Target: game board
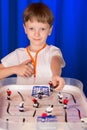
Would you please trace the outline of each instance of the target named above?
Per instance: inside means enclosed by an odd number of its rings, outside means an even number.
[[[66,104],[62,103],[61,104],[58,97],[58,91],[55,90],[51,91],[50,90],[49,85],[44,85],[45,86],[48,87],[48,95],[47,93],[43,94],[42,98],[40,99],[38,98],[39,105],[38,107],[34,107],[34,103],[33,103],[32,99],[37,97],[36,96],[32,91],[35,86],[31,85],[20,85],[13,84],[9,85],[5,85],[0,88],[0,117],[3,121],[8,123],[13,122],[11,123],[15,122],[16,124],[19,123],[23,124],[24,123],[32,123],[36,125],[38,121],[38,117],[41,117],[43,113],[47,113],[48,114],[46,111],[49,105],[53,105],[53,109],[51,113],[51,116],[56,116],[56,121],[60,123],[60,124],[63,123],[81,123],[81,118],[87,117],[87,104],[85,96],[81,88],[79,88],[73,85],[69,85],[67,84],[65,85],[63,91],[60,93],[63,95],[62,100],[62,102],[67,98],[68,99],[67,108],[64,108],[64,105]],[[19,110],[21,102],[22,103],[24,103],[23,109]],[[43,85],[40,85],[39,86],[40,88],[44,86]],[[43,121],[39,120],[39,122],[43,123]],[[8,92],[8,90],[11,91],[11,92]],[[38,86],[37,84],[36,86]],[[10,95],[8,94],[10,93]],[[8,130],[10,130],[9,128]]]

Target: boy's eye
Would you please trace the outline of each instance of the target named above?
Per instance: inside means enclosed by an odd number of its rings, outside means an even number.
[[[34,30],[34,28],[32,27],[30,28],[28,29],[30,30]]]
[[[45,28],[41,28],[42,31],[47,30]]]

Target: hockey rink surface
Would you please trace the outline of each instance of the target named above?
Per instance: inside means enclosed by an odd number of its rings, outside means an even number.
[[[35,130],[74,130],[78,129],[81,130],[86,130],[86,129],[81,121],[82,118],[86,118],[87,116],[87,103],[86,98],[83,92],[82,88],[72,85],[65,84],[63,91],[61,92],[62,96],[62,103],[67,97],[68,101],[66,110],[64,107],[64,104],[59,102],[58,92],[55,90],[51,92],[50,90],[48,95],[43,95],[41,99],[37,98],[39,105],[38,107],[34,107],[34,102],[31,100],[36,97],[36,95],[32,95],[33,87],[34,89],[35,85],[18,85],[12,84],[10,85],[5,85],[0,87],[0,126],[2,129],[3,130],[14,130],[15,128],[19,130],[25,129],[28,130],[30,129]],[[53,107],[53,111],[52,109],[51,115],[56,117],[56,119],[53,119],[53,121],[46,120],[43,122],[44,119],[38,119],[38,117],[41,117],[43,113],[47,113],[47,108],[50,106],[48,105],[52,105]],[[23,111],[20,111],[20,104],[23,103]],[[10,90],[11,92],[10,97],[8,97],[7,90]],[[49,88],[49,85],[40,85],[39,88],[45,86]]]

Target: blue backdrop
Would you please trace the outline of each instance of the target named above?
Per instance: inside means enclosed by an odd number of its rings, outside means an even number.
[[[62,76],[65,77],[69,77],[78,79],[82,81],[84,85],[84,91],[87,96],[87,86],[86,88],[87,82],[87,35],[87,0],[0,0],[0,59],[15,49],[19,47],[26,47],[24,46],[28,45],[28,40],[24,32],[23,25],[22,15],[24,10],[30,3],[35,2],[42,2],[48,5],[52,11],[54,15],[55,19],[54,26],[52,34],[48,39],[47,42],[50,44],[52,44],[60,48],[63,54],[64,58],[66,62],[66,66],[67,67],[63,68]]]

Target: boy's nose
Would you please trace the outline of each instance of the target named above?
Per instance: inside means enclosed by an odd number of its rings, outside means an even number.
[[[38,30],[37,29],[34,33],[35,36],[39,36],[40,35],[40,31]]]

